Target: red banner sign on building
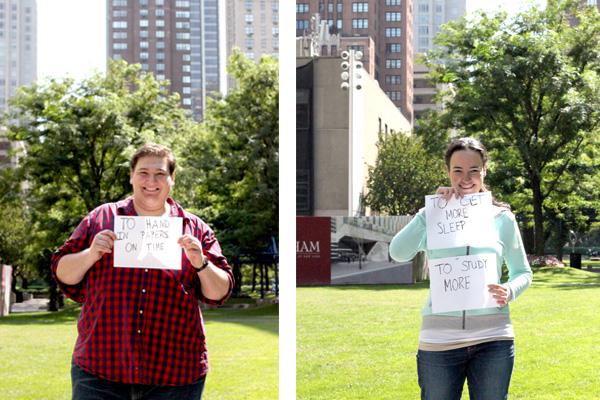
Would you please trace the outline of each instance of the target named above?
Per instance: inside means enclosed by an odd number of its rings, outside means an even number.
[[[296,281],[297,285],[329,285],[331,282],[331,261],[330,257],[331,249],[331,217],[304,217],[298,216],[296,220]]]

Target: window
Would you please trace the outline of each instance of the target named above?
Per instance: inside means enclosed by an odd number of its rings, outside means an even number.
[[[165,80],[165,75],[163,74],[157,74],[156,77],[157,80]]]
[[[127,5],[127,0],[113,0],[112,5],[113,3],[113,7],[126,7]]]
[[[140,52],[140,59],[145,60],[147,60],[149,57],[149,53],[147,52]]]
[[[191,72],[191,66],[189,65],[183,65],[182,67],[182,71],[185,72]]]
[[[273,27],[272,30],[272,35],[274,36],[278,36],[279,34],[279,28],[277,27]]]
[[[176,28],[179,29],[190,29],[190,23],[188,22],[176,22]]]
[[[385,15],[385,21],[391,22],[396,21],[401,21],[401,13],[399,12],[386,12]]]
[[[252,49],[254,45],[254,40],[252,39],[247,39],[249,38],[245,39],[245,44],[246,48],[251,49]]]
[[[141,9],[140,12],[140,16],[143,18],[148,18],[148,10],[146,9]]]
[[[144,31],[140,31],[140,37],[143,38],[148,38],[148,31],[142,30]]]
[[[401,100],[401,92],[399,91],[390,91],[385,93],[392,101],[397,101]],[[386,132],[387,130],[387,123],[386,125]]]
[[[155,4],[158,6],[163,6],[164,4],[164,0],[155,0]]]
[[[368,27],[368,19],[353,19],[352,22],[352,28],[355,29],[367,29]]]
[[[140,6],[145,7],[149,6],[148,5],[148,0],[139,0]]]
[[[165,64],[163,63],[157,63],[156,66],[157,71],[164,71],[165,69]]]
[[[343,21],[342,19],[338,19],[336,22],[336,26],[338,30],[342,30],[343,28]]]
[[[366,2],[361,2],[357,3],[352,3],[352,12],[355,13],[364,13],[368,12],[368,3]]]
[[[145,41],[141,41],[143,42],[140,42],[140,48],[147,49],[149,46],[149,42]]]
[[[155,15],[158,17],[164,17],[165,13],[164,9],[156,9],[155,11]]]
[[[297,30],[301,30],[308,29],[309,27],[309,21],[307,20],[296,20],[296,28]]]
[[[189,87],[183,87],[183,93],[186,94],[191,94],[191,88]]]
[[[165,53],[161,52],[157,52],[156,57],[157,60],[164,60],[165,58]]]
[[[163,20],[156,20],[155,23],[156,27],[164,27],[165,25],[165,21]]]
[[[401,67],[401,60],[399,59],[386,59],[386,68],[391,69],[396,69]]]
[[[157,38],[164,38],[165,36],[165,31],[156,31],[155,34]]]
[[[328,2],[328,11],[329,13],[333,13],[334,9],[334,5],[331,1],[329,4]]]
[[[190,6],[190,2],[188,1],[176,1],[176,7],[187,8],[185,7],[189,8]]]
[[[182,60],[187,62],[191,61],[191,55],[189,54],[185,54],[182,56]]]
[[[385,28],[385,37],[400,37],[401,35],[401,28]]]
[[[127,43],[113,43],[113,50],[123,50],[127,49]]]
[[[429,33],[429,26],[425,25],[426,26],[418,26],[418,34],[421,35],[428,35]]]
[[[139,22],[139,26],[142,27],[148,27],[149,23],[149,21],[147,20],[140,20]]]
[[[249,23],[253,22],[253,15],[251,14],[246,14],[245,17],[245,22]]]
[[[113,21],[113,28],[116,29],[126,29],[127,27],[127,21]]]
[[[191,81],[191,77],[189,76],[183,76],[182,78],[182,82],[185,83],[190,83]]]
[[[113,10],[113,16],[114,18],[118,18],[127,17],[127,10]]]
[[[338,1],[337,5],[336,3],[337,13],[342,13],[343,11],[343,3],[339,2],[339,0]]]
[[[254,52],[246,52],[245,54],[247,58],[252,59],[250,60],[254,60],[255,57]]]
[[[177,43],[176,46],[176,50],[181,51],[189,51],[191,48],[190,44],[185,43]]]
[[[397,6],[401,5],[401,0],[386,0],[385,3],[386,6]]]
[[[386,53],[397,53],[401,52],[401,44],[399,43],[387,43],[386,46]]]
[[[127,32],[113,32],[113,39],[127,39]]]
[[[385,84],[390,85],[396,85],[401,84],[401,76],[399,75],[386,75],[385,78]]]
[[[176,18],[185,18],[189,19],[190,17],[190,12],[186,11],[176,11]]]
[[[183,105],[191,105],[191,99],[189,98],[183,98]]]
[[[179,39],[189,40],[190,38],[190,33],[188,32],[180,32],[176,33],[176,38]]]
[[[419,4],[418,7],[418,12],[421,13],[428,13],[429,11],[429,4]]]
[[[302,3],[300,4],[296,4],[296,12],[299,13],[308,13],[309,11],[309,4],[306,4]]]
[[[165,42],[161,41],[157,41],[159,42],[156,42],[156,48],[159,49],[164,49],[165,47]]]

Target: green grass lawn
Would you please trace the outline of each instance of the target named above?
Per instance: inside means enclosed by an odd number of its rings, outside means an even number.
[[[207,378],[204,396],[207,400],[249,400],[278,399],[278,305],[270,305],[258,308],[229,310],[220,309],[204,311],[211,370]],[[44,312],[12,315],[0,319],[0,399],[15,399],[47,400],[70,399],[70,360],[76,337],[76,321],[79,311],[78,306],[55,313]]]
[[[415,285],[297,288],[297,399],[419,399],[415,359],[420,325],[420,309],[426,297],[428,284]],[[549,399],[600,399],[600,274],[567,268],[544,268],[534,271],[534,284],[511,305],[511,315],[516,333],[516,361],[510,389],[510,399],[544,400]],[[466,387],[462,399],[469,398]]]

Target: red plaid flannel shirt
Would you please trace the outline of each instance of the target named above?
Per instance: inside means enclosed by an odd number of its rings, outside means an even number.
[[[194,383],[207,373],[208,365],[204,326],[197,299],[209,304],[222,304],[230,294],[233,287],[233,275],[212,230],[201,219],[185,210],[169,197],[168,202],[171,206],[170,217],[183,217],[184,233],[189,233],[200,239],[205,253],[213,264],[227,272],[229,279],[229,292],[225,297],[216,301],[205,298],[202,294],[200,279],[183,252],[181,270],[169,270],[134,268],[113,268],[113,253],[106,254],[89,269],[81,283],[67,286],[56,278],[56,271],[59,260],[64,255],[79,252],[89,247],[95,235],[101,230],[114,228],[114,215],[136,215],[132,197],[118,202],[101,205],[85,217],[64,245],[53,254],[51,267],[53,276],[66,296],[83,304],[77,325],[78,336],[73,355],[73,361],[83,370],[105,379],[128,384],[183,385]]]

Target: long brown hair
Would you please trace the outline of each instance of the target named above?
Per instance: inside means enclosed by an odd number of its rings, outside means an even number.
[[[484,145],[477,139],[470,137],[465,137],[461,138],[454,138],[449,144],[445,154],[445,163],[449,171],[450,169],[450,160],[454,152],[462,150],[471,150],[476,152],[480,155],[484,168],[487,168],[488,157],[488,153]],[[501,202],[497,200],[492,195],[492,203],[496,206],[505,208],[510,210],[510,205],[507,203]],[[482,181],[480,192],[489,191]]]

